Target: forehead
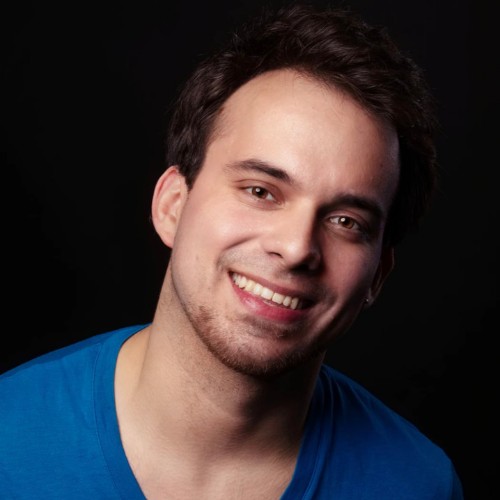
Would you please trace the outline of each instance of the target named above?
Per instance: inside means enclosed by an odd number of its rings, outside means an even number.
[[[214,163],[242,161],[255,158],[283,168],[296,180],[310,188],[320,182],[327,188],[354,191],[361,189],[378,191],[386,197],[389,204],[395,191],[399,175],[398,146],[397,135],[391,126],[374,116],[343,91],[292,70],[279,70],[262,74],[239,88],[226,102],[217,123],[213,137],[207,149],[206,160],[202,171]]]

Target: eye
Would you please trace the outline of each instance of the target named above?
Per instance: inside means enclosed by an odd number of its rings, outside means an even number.
[[[259,186],[252,186],[244,189],[246,191],[256,198],[263,200],[271,201],[275,200],[274,196],[266,189]]]
[[[361,230],[361,227],[359,223],[353,218],[348,216],[342,215],[338,215],[340,216],[333,216],[329,219],[332,223],[342,227],[349,230],[355,229],[356,230]]]

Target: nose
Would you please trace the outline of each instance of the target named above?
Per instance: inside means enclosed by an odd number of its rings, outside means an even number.
[[[265,234],[263,241],[263,246],[266,253],[273,255],[282,259],[283,265],[290,270],[306,270],[310,272],[318,270],[321,264],[321,252],[317,234],[318,230],[314,214],[309,214],[302,210],[297,210],[294,215],[285,210],[280,214],[274,214],[273,220]]]

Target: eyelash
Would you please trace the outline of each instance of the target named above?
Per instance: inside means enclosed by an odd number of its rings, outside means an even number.
[[[364,229],[362,225],[352,217],[347,215],[336,215],[328,217],[328,221],[333,224],[339,226],[339,227],[348,231],[354,231],[359,233],[363,233]],[[258,185],[254,186],[249,186],[244,188],[243,190],[259,201],[266,202],[275,202],[277,201],[274,195],[267,189],[261,186]]]
[[[247,192],[252,196],[260,200],[265,201],[276,201],[275,197],[273,196],[269,190],[260,186],[250,186],[243,189]],[[260,190],[260,194],[255,192]]]
[[[338,215],[336,216],[332,216],[328,218],[331,223],[336,224],[345,229],[350,231],[352,230],[360,232],[365,231],[361,224],[352,217],[344,215]]]

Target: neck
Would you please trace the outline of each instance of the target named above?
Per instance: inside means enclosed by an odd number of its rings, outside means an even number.
[[[293,465],[297,456],[309,405],[322,358],[318,357],[286,373],[268,378],[256,377],[237,372],[221,363],[187,327],[183,318],[168,301],[163,301],[159,306],[153,322],[149,327],[135,335],[125,343],[119,355],[115,380],[117,412],[125,449],[141,447],[144,453],[158,461],[183,460],[195,469],[232,460],[260,459],[262,463],[279,461]]]
[[[117,393],[119,381],[125,405],[143,426],[147,421],[147,428],[154,437],[155,442],[163,441],[171,446],[179,438],[179,446],[185,449],[188,444],[186,437],[192,442],[193,449],[200,453],[204,447],[213,455],[213,443],[223,453],[225,448],[230,451],[244,443],[249,446],[272,445],[286,450],[295,449],[299,444],[319,365],[317,361],[276,377],[266,379],[254,377],[239,373],[223,365],[217,359],[193,355],[193,350],[185,351],[180,344],[173,346],[168,333],[155,323],[126,342],[120,354],[121,369],[116,372],[123,375],[117,381]]]

